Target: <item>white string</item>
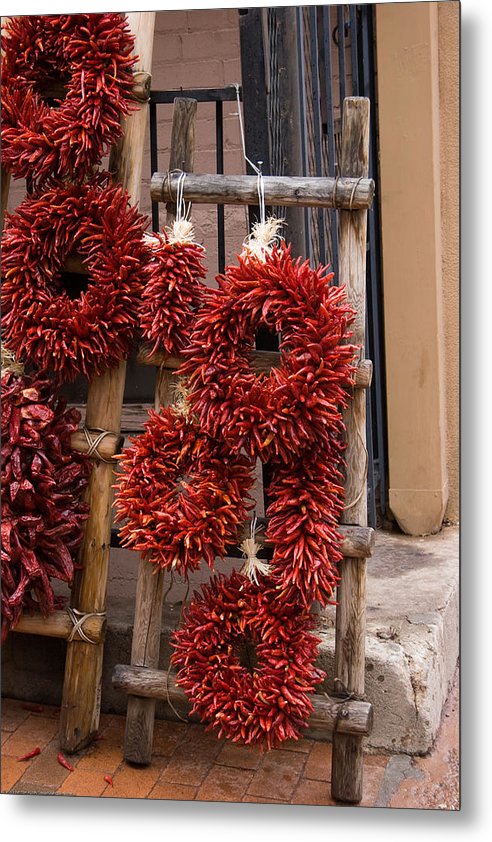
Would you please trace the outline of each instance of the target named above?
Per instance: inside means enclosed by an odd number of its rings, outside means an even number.
[[[263,176],[261,172],[262,161],[257,162],[260,166],[260,170],[257,176],[257,188],[259,200],[260,222],[263,226],[266,220],[265,211],[265,201],[264,180]]]
[[[244,159],[251,167],[257,176],[257,187],[259,203],[260,217],[260,222],[265,223],[265,202],[264,179],[261,168],[263,163],[262,161],[258,161],[258,166],[255,165],[246,154],[245,136],[240,97],[240,87],[239,83],[235,83],[236,95],[238,110],[237,112],[239,120],[240,131],[243,155]]]
[[[251,519],[250,528],[250,536],[252,540],[256,540],[255,539],[257,528],[257,518],[256,509],[254,512],[253,518]]]
[[[88,618],[97,617],[104,618],[106,613],[102,612],[95,612],[85,613],[73,608],[68,607],[67,612],[73,624],[73,627],[67,640],[71,643],[75,638],[77,632],[81,639],[90,644],[95,644],[98,642],[88,637],[83,628],[83,624]]]
[[[182,170],[179,175],[176,190],[176,221],[180,222],[179,221],[184,218],[186,219],[186,206],[184,200],[184,182],[186,177],[186,173]]]

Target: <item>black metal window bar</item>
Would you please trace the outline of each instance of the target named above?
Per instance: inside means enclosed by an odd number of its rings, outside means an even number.
[[[221,88],[194,89],[167,91],[151,91],[149,106],[150,149],[151,175],[159,170],[158,159],[157,106],[163,104],[172,105],[176,97],[183,97],[195,99],[199,103],[215,103],[216,160],[216,172],[221,175],[224,171],[224,130],[223,126],[224,110],[224,102],[237,101],[237,94],[235,84]],[[224,205],[217,205],[218,272],[223,272],[225,265],[225,228]],[[158,202],[152,202],[152,227],[154,232],[159,231],[159,206]],[[239,94],[241,99],[241,88]]]
[[[387,517],[387,447],[384,356],[383,292],[381,280],[378,169],[376,73],[374,50],[373,4],[362,5],[347,4],[336,6],[297,7],[297,41],[301,134],[302,175],[338,175],[338,157],[340,152],[342,105],[345,96],[367,96],[371,103],[371,118],[369,174],[376,182],[376,197],[368,216],[367,265],[367,357],[372,359],[374,367],[373,386],[368,390],[367,413],[368,480],[368,515],[370,525],[374,527]],[[314,261],[338,267],[338,242],[337,215],[335,211],[307,209],[305,213],[307,255]],[[275,30],[276,9],[269,9],[269,31]],[[270,63],[275,62],[275,50],[271,49],[270,37]],[[272,160],[282,161],[282,153],[272,154]],[[270,68],[270,77],[276,76],[275,66]]]

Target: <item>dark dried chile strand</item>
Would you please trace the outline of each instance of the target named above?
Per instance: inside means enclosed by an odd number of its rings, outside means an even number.
[[[2,377],[2,404],[12,410],[2,414],[2,496],[1,504],[2,524],[2,554],[1,561],[2,583],[1,605],[2,609],[2,643],[6,638],[10,629],[14,628],[24,610],[39,610],[45,617],[57,607],[50,579],[55,577],[71,583],[75,566],[74,561],[82,536],[82,529],[89,510],[81,498],[88,481],[90,461],[86,455],[73,452],[70,446],[70,434],[77,428],[80,416],[72,410],[67,411],[64,399],[58,398],[50,381],[39,375],[32,377],[6,372]],[[18,443],[12,442],[9,421],[15,416],[14,409],[20,406],[28,409],[33,399],[35,407],[44,406],[47,411],[41,414],[38,410],[25,412],[21,419]],[[32,440],[28,432],[36,428],[43,428],[42,434],[34,446],[19,443]],[[49,430],[56,430],[58,435],[51,435]],[[18,473],[20,481],[13,479]]]

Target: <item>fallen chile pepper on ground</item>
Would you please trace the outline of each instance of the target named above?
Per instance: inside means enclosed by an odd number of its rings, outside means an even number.
[[[68,762],[61,752],[58,752],[57,757],[57,759],[58,763],[69,771],[72,772],[74,771],[74,767]]]
[[[2,407],[1,413],[2,457],[1,479],[2,491],[1,512],[2,642],[16,625],[23,611],[37,610],[47,617],[61,603],[54,595],[51,579],[58,579],[71,583],[74,574],[76,554],[83,536],[83,525],[88,515],[88,507],[81,497],[87,486],[91,464],[88,457],[71,449],[70,436],[78,427],[80,415],[76,409],[67,409],[65,399],[58,396],[49,380],[40,375],[31,376],[21,373],[18,366],[15,370],[2,369],[1,383]]]
[[[17,761],[25,761],[29,759],[33,758],[37,756],[41,753],[41,751],[40,747],[35,747],[34,749],[21,756],[17,757]]]

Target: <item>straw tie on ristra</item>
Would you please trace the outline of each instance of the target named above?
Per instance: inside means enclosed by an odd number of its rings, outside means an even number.
[[[202,245],[195,242],[194,228],[185,210],[183,198],[183,188],[185,173],[181,172],[178,181],[176,204],[176,218],[172,226],[161,233],[146,235],[144,239],[147,256],[147,264],[145,268],[145,284],[139,308],[139,321],[144,339],[152,343],[151,353],[162,352],[171,355],[179,355],[183,349],[188,344],[196,313],[204,294],[206,269],[202,262],[205,250]]]
[[[240,572],[257,585],[259,584],[257,575],[266,576],[270,574],[271,568],[268,562],[258,558],[257,554],[262,548],[262,544],[256,542],[257,519],[256,513],[251,521],[251,533],[250,537],[243,540],[239,547],[247,558]]]

